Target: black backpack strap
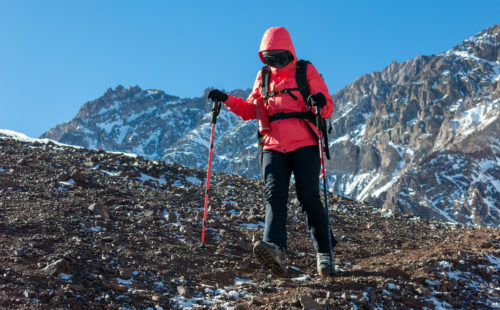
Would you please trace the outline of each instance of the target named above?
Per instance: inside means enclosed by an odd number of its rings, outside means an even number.
[[[307,100],[310,94],[309,85],[307,79],[307,67],[310,62],[306,60],[298,60],[296,67],[296,82],[302,96],[307,106]],[[328,144],[328,140],[325,121],[326,120],[322,119],[323,124],[321,125],[324,144],[324,151],[326,156],[328,160],[330,160],[330,156]],[[315,138],[318,140],[318,138],[307,121],[306,123]],[[311,121],[312,124],[316,125],[315,121]]]
[[[270,96],[269,95],[269,88],[271,71],[269,67],[270,66],[263,66],[261,70],[261,81],[260,92],[265,101],[267,102],[267,100]]]
[[[261,172],[262,181],[264,181],[264,175],[262,170],[263,158],[263,143],[264,137],[257,129],[258,152],[258,161]]]
[[[266,103],[269,97],[269,87],[271,71],[269,67],[270,66],[263,66],[261,70],[261,82],[260,91],[261,95]],[[258,157],[259,165],[261,172],[263,182],[264,181],[263,177],[265,176],[262,172],[263,150],[263,143],[264,137],[257,129],[258,151]]]
[[[276,113],[268,117],[269,122],[272,122],[278,120],[296,118],[309,120],[310,122],[314,124],[316,119],[313,113],[309,111],[305,112],[282,112]]]
[[[293,94],[292,91],[299,91],[299,88],[288,88],[290,89],[285,89],[276,91],[269,93],[268,94],[268,98],[271,97],[282,94],[287,94],[291,96],[294,100],[298,100],[298,97]]]
[[[312,135],[315,139],[318,142],[319,138],[315,131],[313,129],[311,125],[312,123],[315,127],[316,118],[314,114],[310,111],[306,111],[308,112],[282,112],[276,113],[268,117],[270,123],[271,122],[278,120],[289,119],[295,118],[302,119],[304,120],[307,127]],[[324,150],[327,154],[327,158],[330,159],[329,156],[328,150]]]
[[[331,159],[329,150],[328,139],[327,127],[326,120],[322,118],[321,120],[322,124],[321,129],[324,142],[324,150],[327,160],[329,160]]]
[[[310,62],[306,60],[298,60],[296,66],[296,77],[295,75],[297,86],[303,98],[307,105],[307,99],[310,95],[310,91],[307,79],[307,65],[311,63]]]

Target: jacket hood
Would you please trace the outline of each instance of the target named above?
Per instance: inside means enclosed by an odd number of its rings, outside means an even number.
[[[259,56],[262,62],[266,64],[262,55],[262,51],[278,49],[287,50],[291,52],[294,58],[293,62],[296,62],[297,60],[294,47],[289,32],[283,27],[273,27],[266,30],[262,39],[259,51]]]

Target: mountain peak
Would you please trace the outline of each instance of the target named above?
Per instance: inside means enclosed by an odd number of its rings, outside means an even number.
[[[466,40],[451,50],[453,52],[465,52],[469,54],[488,61],[495,62],[500,62],[500,24],[491,27],[482,31]]]

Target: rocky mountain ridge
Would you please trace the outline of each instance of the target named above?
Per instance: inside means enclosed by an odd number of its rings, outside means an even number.
[[[367,202],[382,208],[457,223],[500,226],[500,143],[499,136],[500,58],[499,53],[500,25],[496,25],[466,40],[451,50],[438,55],[420,56],[402,63],[394,62],[382,71],[364,75],[332,96],[336,105],[332,119],[333,131],[330,137],[330,147],[333,157],[327,164],[330,190],[343,196]],[[124,88],[120,86],[94,101],[87,103],[71,122],[57,126],[41,136],[66,143],[101,149],[134,153],[153,159],[160,159],[197,168],[204,168],[206,164],[210,131],[210,105],[206,101],[206,93],[200,98],[186,99],[170,96],[158,90],[143,90],[138,87]],[[216,140],[213,165],[215,171],[244,175],[255,178],[259,177],[256,155],[256,125],[255,121],[243,122],[225,109],[220,115],[216,130]],[[232,92],[239,97],[246,97],[249,90]]]
[[[69,122],[61,124],[43,134],[40,138],[47,138],[78,146],[131,153],[153,159],[179,163],[190,167],[201,168],[205,166],[210,137],[211,103],[207,102],[206,96],[209,88],[202,97],[190,99],[171,96],[159,90],[143,90],[139,86],[129,87],[118,86],[114,89],[108,89],[104,95],[83,105],[74,119]],[[257,168],[252,162],[255,158],[256,144],[255,131],[257,127],[253,122],[244,123],[224,107],[218,118],[216,138],[216,151],[214,155],[213,171],[234,172],[254,177],[258,175]],[[250,90],[236,90],[231,94],[245,98]]]
[[[218,173],[213,174],[209,205],[206,247],[200,248],[205,171],[146,159],[137,155],[107,152],[63,145],[49,140],[31,139],[16,133],[0,130],[0,307],[7,309],[100,309],[104,308],[149,309],[355,309],[391,308],[406,309],[441,309],[456,308],[479,309],[497,307],[500,302],[500,241],[498,228],[482,228],[432,221],[380,209],[328,193],[331,228],[339,242],[335,250],[336,275],[333,279],[320,280],[315,274],[315,257],[309,235],[294,192],[291,186],[288,225],[289,243],[287,253],[289,278],[277,279],[255,262],[251,249],[252,240],[261,238],[264,213],[262,184],[257,180]]]
[[[403,63],[393,63],[382,71],[363,76],[334,95],[334,100],[337,104],[338,112],[333,118],[333,131],[331,147],[337,160],[330,163],[334,191],[359,200],[365,200],[387,209],[411,212],[427,217],[472,224],[500,225],[500,142],[497,138],[500,132],[500,50],[500,25],[483,31],[447,52],[433,56],[421,56]]]

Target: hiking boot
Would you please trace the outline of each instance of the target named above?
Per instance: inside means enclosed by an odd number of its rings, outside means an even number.
[[[254,244],[253,251],[258,261],[263,265],[271,269],[272,273],[279,277],[286,277],[286,254],[284,248],[280,247],[275,244],[263,241],[258,241]]]
[[[330,276],[334,270],[332,269],[335,268],[330,265],[330,257],[329,253],[317,253],[317,270],[319,275],[324,278],[325,277]],[[332,264],[333,262],[333,257],[332,259]]]

